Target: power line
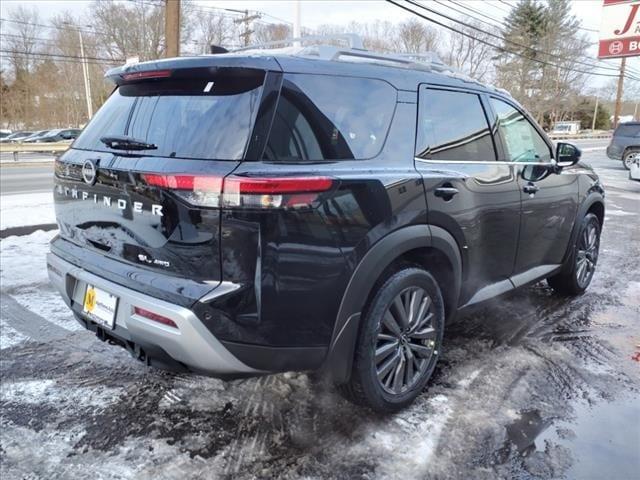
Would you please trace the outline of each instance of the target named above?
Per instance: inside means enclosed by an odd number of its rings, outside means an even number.
[[[84,63],[80,60],[69,58],[52,58],[49,56],[41,56],[44,54],[38,53],[32,53],[26,54],[18,52],[11,52],[12,56],[16,55],[23,59],[33,58],[35,60],[50,60],[56,63],[66,63],[82,65],[80,64]],[[86,63],[93,65],[105,66],[108,65],[116,65],[122,63],[118,61],[103,61],[87,60]],[[1,57],[2,60],[7,60],[7,57]]]
[[[494,22],[498,24],[502,27],[504,26],[503,20],[496,19],[477,10],[471,7],[453,0],[449,0],[449,2],[454,4],[466,10],[477,14]],[[455,10],[460,13],[468,15],[488,25],[495,26],[495,25],[489,23],[474,16],[456,9],[438,0],[434,0],[435,2],[444,6],[451,9]]]
[[[94,29],[92,30],[82,29],[78,27],[74,26],[69,26],[61,27],[53,25],[48,25],[39,23],[16,20],[10,19],[0,18],[0,22],[4,21],[5,22],[33,26],[38,26],[44,28],[56,30],[66,30],[79,31],[84,33],[97,34],[107,34],[104,32],[98,31]]]
[[[592,75],[610,77],[617,77],[618,75],[595,72],[589,72],[582,70],[575,69],[567,67],[563,67],[555,64],[514,52],[472,35],[439,21],[421,14],[393,0],[386,0],[387,2],[426,20],[447,29],[471,39],[492,47],[500,51],[508,52],[522,57],[538,63],[544,64],[568,71]],[[630,77],[637,81],[638,79],[634,77]]]
[[[484,31],[472,25],[466,25],[465,23],[442,14],[436,10],[430,10],[424,6],[420,7],[423,8],[439,15],[466,26],[470,26],[470,27],[507,42],[508,40],[504,38],[504,32],[501,30],[502,37]],[[577,60],[572,60],[577,63],[593,68],[597,68],[605,70],[619,71],[619,68],[605,64],[606,65],[599,65],[595,63]],[[465,12],[462,12],[439,0],[433,0],[437,3],[443,6],[468,16],[495,29],[496,26]],[[539,50],[511,41],[512,44],[551,56],[564,60],[566,60],[566,57],[541,50]],[[491,17],[484,15],[483,16],[490,18],[504,26],[508,26],[506,24]],[[449,0],[449,1],[462,7],[467,8],[463,5],[453,0]],[[629,71],[634,74],[640,75],[640,73],[633,70]],[[417,4],[416,6],[421,6],[418,2],[410,1],[410,3]],[[475,11],[475,10],[468,7],[471,11]]]
[[[534,54],[542,54],[562,60],[568,60],[567,57],[537,49],[508,39],[490,32],[488,32],[476,26],[459,20],[425,6],[418,2],[413,0],[405,0],[410,4],[417,7],[440,16],[454,22],[510,44],[528,50]],[[558,68],[562,68],[566,70],[570,70],[581,73],[605,76],[617,76],[575,69],[565,67],[543,60],[518,54],[523,57],[544,64]],[[615,68],[607,66],[599,66],[588,62],[572,59],[573,62],[592,68],[606,69],[610,70]],[[502,47],[493,47],[513,54],[517,53]],[[430,21],[434,20],[427,17],[422,17]],[[390,2],[399,6],[396,2]],[[450,28],[449,25],[444,28]],[[417,14],[417,12],[412,13]]]
[[[509,10],[506,10],[494,4],[490,4],[501,11],[510,14],[513,7],[513,5],[508,3],[508,2],[501,0],[497,0],[504,4],[508,6],[509,6]],[[598,30],[593,28],[580,26],[579,29],[582,30],[594,33],[598,33],[600,31]]]
[[[71,58],[80,60],[84,59],[101,61],[110,61],[116,63],[123,63],[126,61],[123,59],[115,59],[103,57],[94,57],[88,56],[84,57],[75,55],[57,54],[52,54],[40,52],[30,52],[14,50],[10,50],[0,49],[0,53],[7,53],[29,55],[37,55],[51,57]]]

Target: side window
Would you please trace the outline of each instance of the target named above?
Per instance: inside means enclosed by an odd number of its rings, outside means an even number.
[[[491,103],[498,117],[498,129],[504,144],[508,161],[521,162],[547,163],[551,161],[551,152],[547,144],[536,130],[526,118],[516,109],[504,101],[495,98],[491,98]]]
[[[386,82],[374,79],[302,74],[287,74],[284,79],[277,108],[264,155],[264,160],[286,162],[359,159],[375,157],[382,149],[393,115],[397,98],[397,91]]]
[[[492,137],[485,113],[478,95],[473,93],[434,89],[425,89],[420,91],[417,149],[416,155],[421,158],[438,160],[457,161],[496,161],[496,155]]]

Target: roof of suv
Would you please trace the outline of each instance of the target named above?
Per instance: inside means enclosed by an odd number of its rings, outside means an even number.
[[[156,70],[188,69],[205,68],[214,66],[225,67],[254,68],[273,71],[378,78],[387,81],[397,89],[415,91],[417,85],[423,83],[470,88],[510,96],[506,91],[479,82],[446,66],[437,60],[428,64],[410,60],[407,56],[381,54],[360,49],[338,49],[332,46],[313,46],[318,49],[329,49],[334,53],[331,57],[310,53],[313,49],[298,47],[266,50],[254,49],[228,53],[164,59],[126,65],[109,70],[105,76],[119,84],[123,82],[121,75]]]

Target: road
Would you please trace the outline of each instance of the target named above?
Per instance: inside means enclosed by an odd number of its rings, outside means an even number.
[[[594,166],[607,188],[607,209],[598,268],[587,294],[576,298],[558,297],[542,282],[493,301],[480,310],[460,317],[446,328],[443,356],[431,382],[415,404],[396,415],[381,417],[343,401],[329,385],[297,372],[231,382],[159,371],[132,360],[124,350],[103,343],[79,327],[47,281],[44,265],[48,241],[56,232],[42,232],[0,240],[1,269],[0,314],[0,410],[0,475],[2,479],[239,478],[278,478],[507,479],[632,479],[640,470],[640,376],[636,359],[640,353],[640,300],[638,222],[640,214],[640,184],[630,181],[620,163],[607,160],[602,150],[584,152],[584,161]]]
[[[0,192],[4,195],[10,194],[44,192],[52,191],[53,185],[53,163],[47,164],[0,165]]]

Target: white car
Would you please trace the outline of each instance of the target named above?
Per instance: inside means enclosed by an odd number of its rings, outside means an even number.
[[[640,181],[640,156],[636,155],[632,162],[630,166],[629,173],[629,178],[632,180]]]

